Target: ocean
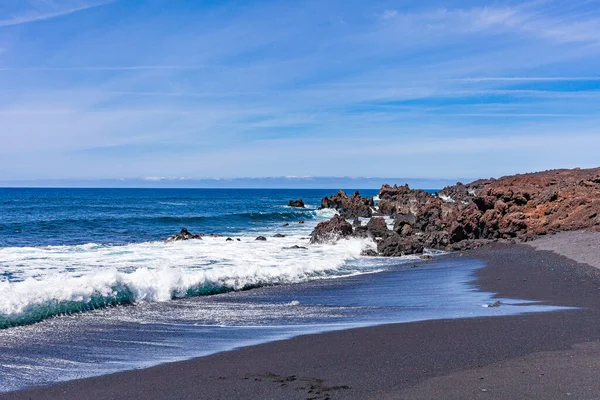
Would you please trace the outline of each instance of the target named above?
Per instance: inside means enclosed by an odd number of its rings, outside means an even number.
[[[439,258],[425,262],[414,256],[396,258],[362,257],[362,251],[375,245],[368,239],[342,240],[335,244],[309,245],[308,238],[315,225],[335,215],[333,210],[318,210],[322,196],[334,194],[338,189],[323,190],[277,189],[0,189],[0,392],[175,361],[264,342],[337,329],[442,318],[457,318],[548,311],[558,308],[532,304],[524,299],[502,299],[503,307],[490,308],[494,294],[482,291],[473,284],[475,271],[485,266],[481,260],[466,258]],[[167,243],[163,240],[185,227],[192,233],[205,233],[202,240]],[[287,207],[289,200],[302,198],[308,207],[301,209]],[[362,190],[361,195],[376,196],[377,190]],[[267,241],[255,241],[256,236],[265,236]],[[273,237],[278,232],[286,237]]]

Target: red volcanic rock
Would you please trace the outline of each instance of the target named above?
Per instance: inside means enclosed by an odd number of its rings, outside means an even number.
[[[398,186],[392,186],[385,184],[381,189],[379,193],[380,200],[378,204],[379,211],[385,215],[395,216],[397,214],[407,214],[411,213],[418,217],[425,212],[426,209],[432,206],[438,206],[443,201],[422,190],[416,190],[410,189],[408,185]]]
[[[600,219],[597,218],[600,213],[600,168],[590,169],[557,170],[503,177],[496,180],[477,181],[467,185],[476,196],[474,201],[480,209],[492,204],[496,214],[489,214],[481,221],[488,234],[495,231],[488,224],[497,225],[497,232],[500,238],[512,238],[523,239],[552,232],[566,230],[581,230],[588,229],[600,231]]]

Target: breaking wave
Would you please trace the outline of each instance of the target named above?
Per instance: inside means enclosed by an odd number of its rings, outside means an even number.
[[[317,245],[306,248],[290,248],[305,240],[297,236],[282,238],[271,238],[264,242],[257,242],[250,238],[226,243],[223,238],[207,238],[203,240],[172,243],[155,242],[131,244],[122,246],[89,244],[75,246],[13,247],[0,249],[0,266],[5,273],[0,279],[0,329],[38,322],[54,316],[82,312],[99,308],[144,302],[159,302],[186,297],[207,295],[272,285],[296,283],[319,279],[331,279],[355,274],[372,272],[373,268],[356,261],[365,247],[373,244],[368,241],[355,239],[342,241],[334,245]]]

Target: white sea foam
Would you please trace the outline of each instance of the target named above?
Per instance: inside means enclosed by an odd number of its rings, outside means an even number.
[[[337,214],[337,212],[335,209],[331,209],[327,208],[328,209],[321,209],[315,210],[316,215],[320,218],[329,219],[333,217],[333,216]]]
[[[438,194],[440,195],[438,195],[441,200],[448,203],[454,203],[455,201],[452,197],[444,195]]]
[[[368,240],[342,240],[336,244],[311,245],[306,249],[288,248],[297,245],[307,245],[307,239],[295,234],[284,238],[269,238],[264,242],[255,241],[252,237],[242,237],[240,241],[225,242],[225,238],[206,237],[202,240],[168,243],[157,242],[132,244],[120,246],[89,244],[74,246],[61,246],[0,249],[0,267],[6,277],[0,278],[0,326],[32,322],[57,314],[79,311],[121,303],[154,302],[166,301],[174,298],[236,290],[265,285],[302,282],[314,279],[332,278],[370,271],[361,263],[352,263],[366,246],[373,246]]]

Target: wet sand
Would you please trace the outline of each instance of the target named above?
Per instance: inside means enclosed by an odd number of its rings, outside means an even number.
[[[355,329],[300,337],[141,370],[130,371],[0,395],[0,399],[351,399],[462,399],[471,398],[494,399],[589,399],[600,397],[600,270],[549,251],[537,250],[528,245],[506,245],[496,244],[463,254],[488,261],[488,267],[478,271],[478,283],[483,289],[498,293],[498,297],[526,298],[554,305],[579,307],[572,310],[514,316],[430,321]],[[600,247],[561,234],[542,239],[554,250],[565,253],[561,246],[592,261],[600,259]],[[588,238],[600,244],[599,235]]]

